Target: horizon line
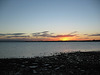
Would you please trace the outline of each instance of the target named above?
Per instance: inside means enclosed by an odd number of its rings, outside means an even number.
[[[31,41],[19,40],[0,40],[0,42],[100,42],[100,40],[73,40],[63,41],[59,40],[61,41]]]

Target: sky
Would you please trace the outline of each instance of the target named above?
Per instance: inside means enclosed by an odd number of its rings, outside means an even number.
[[[60,41],[73,40],[100,40],[100,0],[0,0],[0,40],[19,40],[44,41],[57,41],[62,40]]]

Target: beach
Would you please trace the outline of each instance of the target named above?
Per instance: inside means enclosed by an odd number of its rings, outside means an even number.
[[[45,56],[29,58],[1,58],[0,61],[0,75],[100,75],[100,70],[99,72],[100,66],[100,51],[83,52],[77,51],[78,52],[64,53],[56,53],[50,56]]]

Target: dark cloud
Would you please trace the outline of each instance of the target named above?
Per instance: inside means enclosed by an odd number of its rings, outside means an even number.
[[[0,36],[3,36],[7,38],[11,38],[16,37],[17,38],[18,37],[22,38],[31,37],[28,35],[23,35],[27,33],[6,33],[4,34],[0,33]]]
[[[90,34],[92,35],[87,35],[90,36],[100,36],[100,34]]]
[[[54,37],[72,37],[77,35],[57,35]]]
[[[100,34],[85,34],[83,35],[92,36],[100,36]]]
[[[7,36],[6,38],[18,37],[26,38],[27,37],[31,37],[29,36]]]
[[[27,33],[8,33],[4,34],[0,33],[0,36],[12,35],[16,35],[14,36],[18,35],[22,35]]]
[[[44,37],[48,37],[52,36],[53,33],[49,33],[49,31],[45,31],[41,32],[33,33],[31,34],[36,37],[41,37],[39,36]]]
[[[44,31],[40,33],[46,34],[50,32],[48,31]]]
[[[12,33],[10,34],[6,34],[9,35],[22,35],[26,33]]]
[[[72,37],[77,35],[73,35],[78,31],[71,32],[70,34],[62,35],[52,35],[55,33],[49,33],[49,31],[42,31],[44,32],[39,32],[31,34],[35,37]]]
[[[0,36],[5,36],[7,34],[4,34],[0,33]]]

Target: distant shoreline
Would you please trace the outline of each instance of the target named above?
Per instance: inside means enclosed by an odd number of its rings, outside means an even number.
[[[24,41],[12,40],[0,40],[0,42],[100,42],[100,40],[84,40],[78,41],[80,40],[68,41]]]

